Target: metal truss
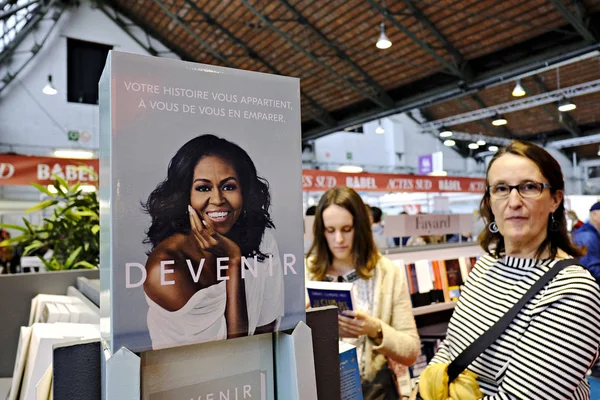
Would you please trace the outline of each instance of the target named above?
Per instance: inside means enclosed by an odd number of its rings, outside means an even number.
[[[554,141],[547,144],[547,147],[549,147],[557,149],[561,149],[574,147],[591,144],[600,143],[600,133],[594,133],[589,135],[580,137]]]
[[[96,7],[100,10],[119,27],[131,38],[139,45],[145,49],[150,55],[171,58],[179,58],[180,55],[163,45],[153,38],[153,34],[137,24],[133,22],[123,14],[121,13],[108,2],[98,1]],[[191,55],[187,57],[191,60]]]
[[[5,8],[8,3],[1,7],[0,22],[3,29],[0,39],[1,44],[0,61],[0,94],[33,59],[43,47],[65,9],[65,5],[57,0],[39,0],[37,1],[23,1],[10,3],[10,8]],[[37,35],[30,35],[35,30]]]
[[[531,108],[559,101],[565,98],[572,98],[600,91],[600,79],[553,91],[493,106],[425,123],[421,125],[421,130],[434,130],[442,128],[461,124],[495,116]]]
[[[473,134],[464,132],[452,131],[452,136],[444,139],[458,140],[470,142],[477,142],[478,140],[482,140],[486,141],[486,145],[494,145],[505,146],[510,143],[513,139],[477,134]]]
[[[394,105],[383,100],[380,94],[371,88],[361,88],[355,81],[340,73],[317,57],[314,53],[310,51],[295,41],[293,37],[284,32],[276,26],[270,18],[263,14],[247,0],[241,0],[245,7],[260,20],[263,25],[277,34],[288,43],[297,51],[303,54],[315,64],[321,67],[334,77],[356,92],[364,98],[368,99],[388,109]],[[341,56],[341,52],[337,55]]]

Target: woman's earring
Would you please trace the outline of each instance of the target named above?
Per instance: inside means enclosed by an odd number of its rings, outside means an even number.
[[[558,231],[560,226],[559,227],[559,223],[554,217],[554,213],[551,213],[551,219],[550,226],[550,230],[554,232]]]
[[[488,229],[491,233],[498,233],[499,231],[499,229],[495,221],[493,221],[493,222],[489,224]]]

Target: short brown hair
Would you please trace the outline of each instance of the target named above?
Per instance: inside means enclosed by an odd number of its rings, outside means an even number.
[[[311,262],[307,263],[310,271],[317,280],[324,280],[327,269],[333,262],[333,256],[329,248],[325,235],[325,229],[322,216],[325,209],[332,205],[339,206],[352,213],[354,233],[352,247],[354,266],[358,276],[366,280],[372,277],[374,269],[380,257],[373,239],[367,208],[360,197],[353,189],[346,187],[337,187],[329,190],[322,196],[317,206],[313,227],[313,243],[308,253],[307,259],[311,257]]]
[[[489,190],[489,172],[492,165],[497,159],[506,154],[511,154],[527,158],[536,164],[542,174],[549,181],[551,194],[555,194],[558,190],[564,192],[564,181],[561,167],[554,157],[542,148],[532,143],[521,141],[514,141],[497,152],[489,163],[486,174],[486,190],[480,204],[480,215],[486,221],[486,226],[495,220],[491,210]],[[586,253],[571,242],[567,229],[564,204],[564,197],[554,213],[554,219],[558,224],[558,229],[552,231],[550,222],[548,222],[546,239],[539,246],[536,253],[536,258],[540,258],[545,249],[550,247],[551,259],[555,258],[559,248],[576,259]],[[479,241],[482,248],[491,255],[498,258],[504,254],[505,250],[504,237],[499,233],[492,233],[486,228],[479,234]]]

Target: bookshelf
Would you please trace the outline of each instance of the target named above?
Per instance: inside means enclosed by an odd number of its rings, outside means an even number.
[[[440,303],[424,306],[413,308],[413,313],[414,317],[433,313],[449,310],[453,310],[456,304],[455,300],[450,302]]]
[[[468,242],[464,243],[449,243],[420,246],[405,247],[401,248],[384,249],[382,254],[392,260],[402,259],[406,263],[413,263],[419,260],[427,259],[430,260],[450,259],[462,257],[477,257],[483,254],[481,247],[476,242]]]
[[[405,265],[413,263],[422,260],[447,260],[461,258],[479,257],[484,253],[477,243],[471,242],[465,243],[451,243],[432,245],[387,249],[382,253],[387,257],[393,261],[398,261],[402,260]],[[456,300],[447,302],[431,304],[413,308],[413,314],[421,336],[428,336],[427,332],[433,332],[442,337],[456,304]]]

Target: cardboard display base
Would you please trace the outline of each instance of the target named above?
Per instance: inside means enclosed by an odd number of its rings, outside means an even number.
[[[311,327],[301,322],[291,334],[283,333],[262,336],[272,339],[274,344],[269,358],[275,362],[274,393],[276,399],[319,399],[340,400],[339,379],[339,362],[337,320],[337,311],[334,306],[311,310],[307,314],[307,320]],[[54,362],[53,381],[56,399],[73,398],[72,391],[85,386],[85,390],[76,398],[86,400],[112,399],[127,400],[142,400],[142,358],[123,347],[111,357],[106,347],[102,348],[100,341],[91,341],[78,343],[55,345],[53,352]],[[187,353],[190,357],[184,357],[183,363],[195,362],[201,369],[201,364],[205,364],[210,368],[219,369],[218,359],[208,359],[193,353],[193,346],[181,347],[179,355]],[[153,364],[157,369],[157,360],[155,352],[144,355],[144,363]],[[155,377],[163,379],[167,385],[174,385],[168,374],[160,374]],[[222,362],[235,363],[236,359],[230,354],[225,355],[231,360]],[[102,373],[102,383],[97,385],[100,369]],[[233,343],[237,341],[227,341],[222,344]],[[242,338],[238,343],[243,343],[246,338]],[[209,343],[210,347],[216,343]]]

